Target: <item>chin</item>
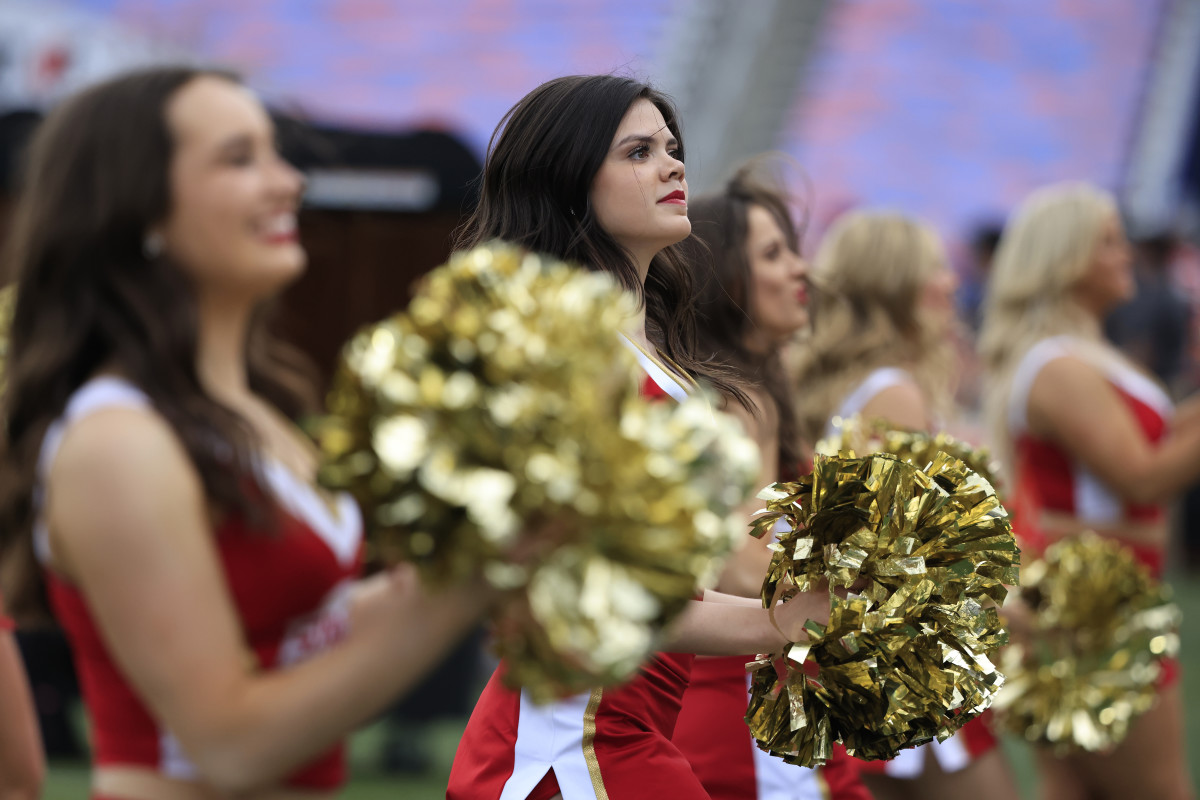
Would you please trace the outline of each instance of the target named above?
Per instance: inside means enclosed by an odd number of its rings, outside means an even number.
[[[272,259],[270,263],[261,264],[247,289],[259,299],[267,299],[280,293],[294,283],[304,274],[307,261],[305,255],[301,254],[299,256],[282,258],[278,257]]]
[[[681,219],[682,225],[673,226],[670,230],[665,232],[663,237],[664,241],[663,247],[674,245],[686,239],[691,233],[692,227],[690,221],[686,217]]]

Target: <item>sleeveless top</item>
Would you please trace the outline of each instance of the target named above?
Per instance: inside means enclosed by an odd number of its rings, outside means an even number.
[[[282,669],[304,660],[343,638],[348,628],[349,588],[360,570],[362,555],[362,521],[357,506],[348,495],[337,495],[332,510],[314,490],[273,459],[264,459],[261,468],[263,482],[279,506],[277,529],[270,532],[253,530],[244,520],[231,514],[215,531],[215,545],[246,641],[261,670]],[[172,780],[202,780],[176,740],[142,701],[113,658],[80,589],[50,568],[50,541],[40,513],[34,529],[35,547],[44,569],[51,605],[69,640],[92,725],[93,758],[97,766],[131,766],[149,768]],[[69,401],[61,418],[48,429],[41,448],[35,503],[42,506],[45,482],[63,437],[70,425],[103,408],[152,408],[150,399],[140,390],[124,380],[101,376],[81,386]],[[346,775],[342,745],[337,745],[288,776],[283,783],[292,788],[326,790],[343,785]]]
[[[1019,527],[1022,535],[1036,551],[1046,544],[1035,523],[1041,510],[1067,513],[1086,523],[1109,525],[1123,521],[1154,523],[1165,519],[1165,508],[1161,505],[1127,502],[1055,442],[1035,436],[1028,430],[1027,409],[1029,395],[1037,375],[1049,362],[1064,356],[1076,357],[1097,368],[1120,397],[1148,442],[1156,445],[1165,435],[1174,409],[1169,397],[1154,381],[1119,359],[1098,359],[1091,344],[1072,336],[1058,336],[1039,341],[1024,355],[1014,371],[1007,413],[1007,422],[1014,446],[1015,498],[1027,517]],[[1164,555],[1163,548],[1125,542],[1156,576],[1161,574]]]

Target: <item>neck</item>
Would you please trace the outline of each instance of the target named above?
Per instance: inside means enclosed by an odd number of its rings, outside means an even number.
[[[1107,313],[1107,309],[1099,309],[1079,298],[1075,299],[1076,304],[1083,313],[1082,318],[1084,325],[1080,333],[1088,337],[1097,338],[1103,336],[1103,321]]]
[[[635,316],[631,319],[629,333],[630,337],[647,349],[652,351],[653,347],[647,338],[645,330],[646,310],[646,304],[644,301],[637,310]],[[651,262],[658,251],[651,253],[633,253],[634,264],[638,272],[638,277],[644,293],[645,284]]]
[[[631,318],[626,330],[627,334],[630,338],[649,351],[653,351],[654,347],[649,341],[646,335],[645,328],[645,309],[643,304]]]
[[[202,298],[198,305],[199,328],[198,337],[197,368],[200,381],[205,390],[216,399],[234,403],[250,395],[246,354],[246,344],[250,320],[253,309],[250,304],[225,302],[214,298]]]
[[[748,331],[743,341],[744,351],[756,359],[763,360],[782,344],[774,340],[759,328],[755,327]]]

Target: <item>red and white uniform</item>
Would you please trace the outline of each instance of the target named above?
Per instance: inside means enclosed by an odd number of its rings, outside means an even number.
[[[1039,550],[1046,544],[1037,528],[1037,514],[1045,510],[1069,514],[1085,522],[1109,528],[1122,522],[1157,523],[1166,519],[1164,506],[1135,504],[1124,501],[1083,465],[1077,462],[1057,443],[1035,437],[1028,431],[1027,414],[1028,398],[1036,377],[1049,362],[1064,357],[1074,357],[1093,365],[1101,372],[1125,404],[1148,442],[1155,445],[1165,436],[1174,407],[1167,395],[1154,381],[1114,355],[1110,358],[1096,344],[1068,336],[1059,336],[1040,341],[1028,350],[1014,372],[1007,419],[1015,450],[1016,492],[1021,509],[1031,517],[1021,522],[1020,531],[1031,546]],[[1162,548],[1125,542],[1156,576],[1161,576],[1164,554]]]
[[[927,758],[934,758],[943,772],[956,772],[966,767],[974,760],[997,747],[999,742],[987,724],[987,713],[965,724],[955,735],[944,741],[933,741],[921,746],[901,751],[895,758],[885,761],[859,761],[860,772],[882,774],[899,779],[918,779],[924,772]],[[901,385],[915,385],[915,380],[907,371],[896,367],[885,367],[874,370],[846,396],[836,415],[845,419],[859,413],[877,395],[885,389]],[[826,435],[836,432],[831,421]]]
[[[348,589],[360,570],[362,554],[362,521],[356,504],[346,495],[338,495],[332,508],[312,489],[275,461],[267,460],[260,466],[266,487],[280,508],[278,529],[271,532],[255,531],[233,515],[215,531],[215,540],[224,575],[248,644],[261,669],[283,669],[327,648],[346,634],[348,619]],[[143,703],[114,660],[80,589],[46,566],[50,602],[71,643],[85,703],[91,716],[94,759],[96,766],[131,766],[154,769],[166,777],[184,781],[199,777],[175,738]],[[60,419],[50,427],[44,439],[38,467],[40,483],[45,480],[68,426],[97,410],[114,407],[151,408],[150,399],[130,383],[105,376],[88,382],[73,395]],[[329,790],[344,784],[346,773],[342,745],[338,745],[287,777],[283,783],[298,789]],[[50,542],[43,522],[38,520],[34,533],[36,550],[43,565],[49,564]]]
[[[1170,398],[1156,382],[1115,355],[1106,353],[1098,344],[1070,336],[1058,336],[1042,340],[1028,350],[1014,372],[1007,422],[1014,443],[1016,485],[1013,498],[1018,509],[1014,527],[1024,545],[1039,553],[1049,543],[1037,524],[1042,511],[1070,514],[1109,533],[1123,522],[1146,524],[1165,523],[1166,511],[1163,505],[1139,504],[1125,501],[1057,443],[1034,436],[1028,429],[1027,410],[1029,395],[1038,373],[1050,362],[1063,357],[1073,357],[1089,363],[1101,372],[1126,406],[1148,443],[1156,446],[1166,434],[1174,409]],[[1156,578],[1163,576],[1165,545],[1158,546],[1121,539],[1117,537]],[[1163,663],[1162,686],[1172,685],[1179,677],[1179,663],[1171,658]]]
[[[503,664],[496,670],[476,705],[457,750],[446,795],[449,800],[545,800],[560,791],[564,800],[631,800],[635,798],[672,798],[676,800],[707,800],[708,795],[671,739],[694,659],[692,654],[659,653],[642,666],[637,676],[624,686],[595,690],[542,706],[531,703],[524,692],[509,691],[502,684]],[[668,396],[682,402],[688,391],[651,359],[626,342],[647,374],[644,393],[652,397]]]
[[[712,800],[870,800],[870,796],[858,777],[858,762],[850,758],[840,746],[835,746],[834,757],[821,767],[812,769],[790,764],[759,749],[755,744],[744,719],[748,704],[750,677],[745,668],[747,656],[696,659],[675,730],[674,741],[686,757]]]

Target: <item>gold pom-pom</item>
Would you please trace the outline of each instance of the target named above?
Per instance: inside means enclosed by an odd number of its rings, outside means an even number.
[[[352,491],[364,509],[373,542],[385,560],[410,560],[435,584],[483,578],[512,592],[495,613],[496,648],[507,663],[507,679],[541,700],[626,680],[655,648],[662,630],[705,585],[710,585],[746,530],[733,512],[753,490],[758,468],[757,449],[731,418],[715,412],[699,390],[684,403],[653,403],[641,396],[640,368],[618,339],[637,302],[608,277],[495,243],[460,254],[430,274],[407,311],[360,332],[346,348],[318,439],[326,460],[320,476],[326,486]],[[522,540],[526,531],[549,521],[557,540],[541,555]]]
[[[1000,662],[1008,680],[995,705],[1008,729],[1034,743],[1052,746],[1057,753],[1111,749],[1125,738],[1132,720],[1155,704],[1162,660],[1178,654],[1181,611],[1170,600],[1170,588],[1156,581],[1130,550],[1115,540],[1087,532],[1052,544],[1042,556],[1025,569],[1021,597],[1033,613],[1034,628],[1031,643],[1014,643],[1005,650]]]
[[[857,458],[817,456],[813,473],[796,483],[776,484],[762,493],[768,509],[755,524],[755,535],[765,535],[783,519],[788,529],[779,536],[762,596],[765,605],[778,596],[830,588],[831,614],[828,624],[807,623],[808,641],[752,662],[751,700],[746,719],[759,747],[792,763],[815,767],[825,762],[835,741],[843,743],[853,756],[867,760],[892,758],[902,749],[949,736],[988,707],[1003,681],[990,657],[1007,638],[995,608],[1018,578],[1019,552],[1006,513],[988,482],[961,462],[939,452],[924,470],[888,454]],[[842,597],[835,588],[856,588]]]
[[[817,442],[815,452],[825,455],[835,456],[840,454],[850,456],[884,453],[893,455],[920,468],[926,468],[933,460],[937,453],[942,452],[962,462],[990,483],[995,489],[1000,490],[1000,466],[987,448],[973,446],[944,432],[933,434],[924,431],[901,429],[882,419],[865,420],[858,414],[847,418],[835,417],[833,421],[835,434]]]

